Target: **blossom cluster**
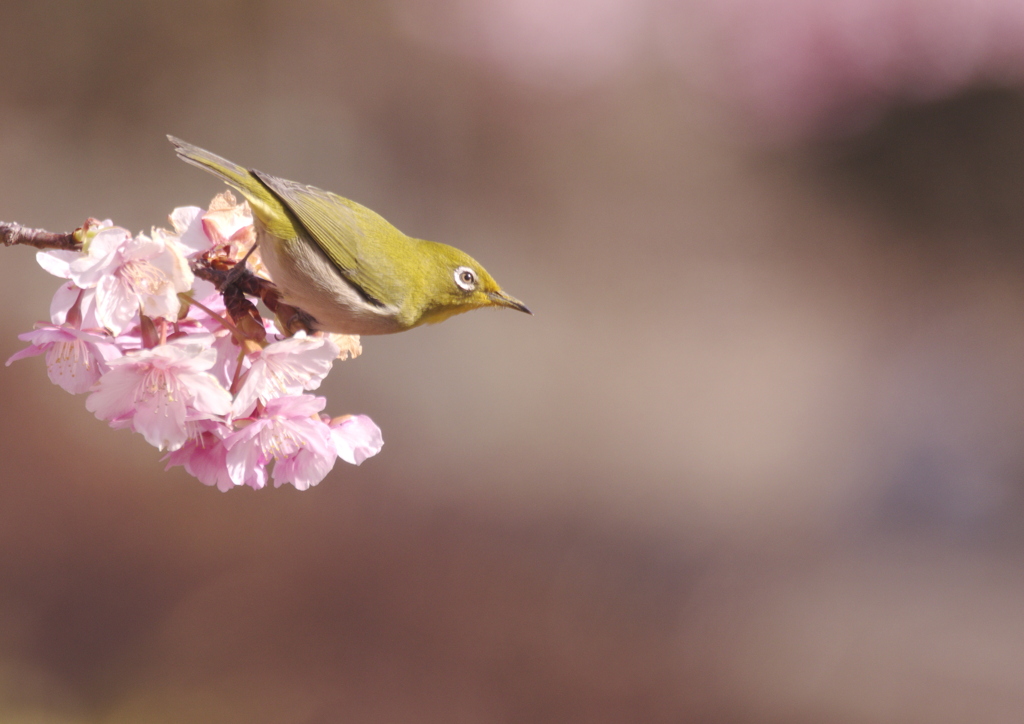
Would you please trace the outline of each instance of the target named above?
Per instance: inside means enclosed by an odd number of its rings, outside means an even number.
[[[134,235],[108,221],[91,220],[81,231],[82,250],[45,250],[36,255],[41,267],[65,281],[53,296],[49,323],[37,323],[34,330],[19,337],[31,344],[6,362],[44,354],[50,379],[72,394],[88,393],[86,408],[115,428],[130,428],[164,452],[168,468],[179,464],[202,482],[224,491],[243,485],[262,489],[271,476],[276,487],[286,483],[303,490],[322,481],[338,458],[357,465],[382,449],[381,430],[365,415],[328,416],[323,413],[327,400],[307,393],[318,388],[336,360],[354,357],[361,352],[358,337],[299,332],[285,337],[272,321],[257,314],[235,320],[214,285],[195,276],[190,261],[228,270],[240,262],[265,275],[257,251],[247,256],[256,240],[250,210],[227,193],[217,196],[206,210],[195,207],[176,208],[170,217],[173,231],[154,227],[151,233]],[[259,333],[252,334],[254,319]]]

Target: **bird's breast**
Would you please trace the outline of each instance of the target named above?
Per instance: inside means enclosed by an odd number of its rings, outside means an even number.
[[[284,302],[300,309],[314,317],[319,331],[348,334],[371,335],[395,333],[407,329],[398,320],[398,308],[386,304],[380,305],[369,302],[344,276],[314,241],[303,236],[291,239],[282,239],[271,234],[257,218],[255,222],[258,245],[261,257],[281,295]]]

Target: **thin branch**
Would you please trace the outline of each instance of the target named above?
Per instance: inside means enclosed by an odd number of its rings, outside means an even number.
[[[223,294],[230,313],[237,319],[243,313],[242,309],[234,306],[240,303],[232,296],[232,287],[243,294],[259,298],[281,323],[286,333],[290,335],[301,329],[311,332],[315,329],[315,319],[310,315],[281,301],[280,293],[277,287],[270,281],[257,276],[246,268],[238,266],[226,270],[215,268],[201,258],[192,261],[190,266],[195,276],[210,282]]]
[[[0,241],[4,246],[21,245],[28,245],[40,249],[80,250],[82,245],[79,239],[83,229],[98,223],[95,219],[88,219],[84,225],[73,232],[63,233],[55,233],[44,230],[25,227],[15,222],[0,222]]]
[[[217,321],[226,329],[231,333],[240,344],[244,341],[244,337],[233,322],[196,300],[188,297],[184,303],[196,307],[204,312],[213,319]]]

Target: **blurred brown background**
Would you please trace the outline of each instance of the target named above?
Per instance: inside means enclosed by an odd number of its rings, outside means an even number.
[[[173,206],[205,203],[220,189],[215,180],[175,160],[166,132],[251,166],[333,190],[373,207],[410,234],[455,243],[481,260],[536,316],[480,312],[410,334],[364,340],[364,356],[337,366],[324,387],[331,413],[366,412],[384,429],[384,452],[357,469],[340,463],[317,489],[216,492],[176,469],[166,473],[142,438],[108,429],[47,379],[41,359],[0,370],[0,722],[1014,722],[1024,708],[1024,98],[1024,8],[997,0],[731,0],[717,3],[664,0],[393,0],[389,2],[160,2],[0,2],[0,218],[60,231],[97,215],[137,231],[162,224]],[[16,336],[44,316],[56,283],[25,249],[0,250],[0,358],[22,347]]]

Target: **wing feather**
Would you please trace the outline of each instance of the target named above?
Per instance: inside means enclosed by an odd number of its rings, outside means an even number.
[[[400,243],[409,243],[405,235],[373,211],[347,199],[315,187],[279,178],[254,170],[253,174],[274,193],[306,229],[312,239],[351,284],[361,291],[366,299],[383,307],[386,301],[392,304],[400,300],[402,291],[393,272],[394,250],[386,251],[381,244],[381,240],[390,240]]]

